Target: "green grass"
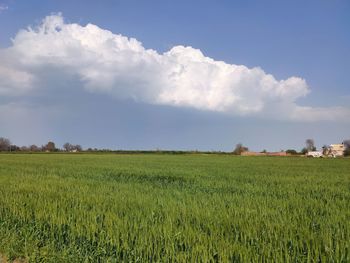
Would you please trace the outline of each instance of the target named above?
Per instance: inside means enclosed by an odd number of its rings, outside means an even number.
[[[272,157],[240,157],[224,155],[182,155],[46,154],[4,155],[0,156],[0,252],[10,258],[25,258],[31,262],[186,262],[350,262],[350,159],[319,159]]]

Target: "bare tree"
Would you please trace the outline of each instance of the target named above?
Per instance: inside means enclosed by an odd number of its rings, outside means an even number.
[[[72,151],[73,147],[73,145],[67,142],[67,143],[64,144],[63,147],[66,152],[68,152]]]
[[[34,144],[29,146],[29,150],[33,152],[36,152],[40,151],[40,147],[38,147],[38,146]]]
[[[20,151],[20,147],[16,145],[10,145],[9,149],[10,151],[11,152]]]
[[[313,139],[307,139],[305,143],[306,143],[306,147],[307,151],[316,151],[316,149],[315,144]]]
[[[25,152],[31,151],[30,150],[30,148],[26,146],[21,146],[20,149],[20,151]]]
[[[10,150],[11,144],[10,140],[6,138],[0,137],[0,151],[6,151]]]
[[[55,143],[51,141],[50,141],[42,148],[46,151],[52,152],[57,150],[55,146]]]
[[[74,146],[75,150],[79,152],[83,150],[81,145],[76,145]]]
[[[74,145],[67,142],[67,143],[64,144],[63,147],[66,152],[79,151],[77,152],[82,151],[82,149],[81,145]]]
[[[246,146],[245,148],[241,143],[238,143],[235,148],[233,152],[233,154],[238,155],[239,155],[243,152],[245,152],[249,150]]]

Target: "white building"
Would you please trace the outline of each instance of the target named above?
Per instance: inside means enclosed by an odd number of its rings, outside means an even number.
[[[334,157],[342,156],[344,155],[345,147],[343,143],[341,144],[331,144],[329,147],[329,155],[333,156]]]

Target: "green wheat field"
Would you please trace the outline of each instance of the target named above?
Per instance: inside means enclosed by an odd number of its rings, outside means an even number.
[[[246,157],[223,155],[119,154],[0,154],[0,254],[10,260],[20,259],[26,262],[350,262],[350,159],[312,159],[297,157]]]

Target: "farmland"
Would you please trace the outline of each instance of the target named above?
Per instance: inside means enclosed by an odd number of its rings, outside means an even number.
[[[350,262],[350,159],[313,159],[293,157],[245,157],[224,155],[108,154],[1,154],[0,159],[0,253],[10,259],[21,258],[31,262],[143,262],[148,261],[181,262]]]

